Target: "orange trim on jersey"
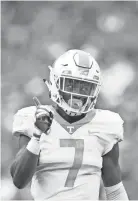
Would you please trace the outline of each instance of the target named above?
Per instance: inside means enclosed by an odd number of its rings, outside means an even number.
[[[91,111],[88,113],[87,113],[85,117],[73,123],[70,123],[64,119],[61,115],[57,113],[57,112],[53,107],[54,111],[54,120],[64,128],[69,134],[73,134],[75,131],[84,125],[90,122],[94,118],[96,114],[96,110]]]

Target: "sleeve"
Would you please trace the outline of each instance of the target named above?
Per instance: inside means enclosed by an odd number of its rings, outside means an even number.
[[[102,115],[102,118],[97,121],[91,128],[91,132],[98,137],[99,141],[103,148],[103,155],[104,155],[110,151],[111,151],[114,145],[118,142],[122,141],[123,139],[123,125],[124,121],[122,119],[119,114],[112,112],[108,111],[110,112],[105,112],[107,113],[106,115]]]
[[[116,129],[115,132],[110,134],[111,133],[104,133],[103,135],[104,139],[103,137],[104,148],[103,155],[104,155],[110,151],[111,151],[114,145],[119,142],[123,141],[123,124],[119,124]]]
[[[34,124],[35,120],[35,115],[36,107],[34,106],[31,107],[23,108],[17,112],[14,116],[13,124],[12,133],[14,136],[18,136],[22,133],[27,136],[31,138],[33,134],[35,128]]]

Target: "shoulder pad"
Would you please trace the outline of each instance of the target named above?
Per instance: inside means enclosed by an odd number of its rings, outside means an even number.
[[[116,123],[123,124],[123,121],[119,114],[108,110],[97,110],[97,114],[96,117],[97,119],[95,120],[100,121],[107,122],[110,123],[108,122],[114,123],[112,122]]]
[[[90,134],[93,135],[97,135],[100,139],[104,140],[107,144],[114,144],[118,142],[123,140],[123,121],[119,114],[116,113],[108,110],[97,110],[96,113],[95,117],[93,119],[90,124],[91,124],[89,131]]]
[[[91,124],[89,127],[89,134],[91,135],[95,135],[98,137],[99,141],[103,147],[104,151],[103,150],[103,155],[107,153],[113,148],[114,144],[123,140],[123,122],[124,122],[120,116],[120,115],[114,112],[112,112],[108,110],[97,110],[95,116],[91,122]]]
[[[21,108],[23,109],[18,110],[16,114],[14,116],[13,127],[12,131],[13,135],[17,136],[21,134],[19,133],[24,133],[22,134],[29,136],[27,137],[32,137],[34,126],[35,119],[35,115],[36,107],[34,106],[30,106],[32,107]]]

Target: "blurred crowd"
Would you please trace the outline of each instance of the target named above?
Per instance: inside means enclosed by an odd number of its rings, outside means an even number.
[[[48,65],[51,65],[57,57],[67,50],[72,49],[81,49],[91,53],[100,65],[103,77],[103,84],[99,98],[96,107],[103,109],[108,109],[119,113],[124,121],[124,141],[120,143],[120,161],[122,172],[122,176],[126,189],[131,200],[138,200],[138,176],[137,172],[138,168],[138,115],[137,111],[138,91],[138,1],[84,1],[80,2],[74,1],[49,2],[37,1],[28,2],[18,1],[2,1],[1,4],[1,89],[1,120],[1,191],[1,200],[12,200],[17,199],[25,200],[32,199],[29,190],[29,186],[22,190],[16,189],[12,183],[9,169],[12,161],[18,149],[18,143],[16,138],[12,136],[12,127],[13,117],[17,110],[23,107],[33,105],[32,97],[37,95],[43,104],[49,104],[50,102],[47,89],[42,80],[44,78],[48,79]]]

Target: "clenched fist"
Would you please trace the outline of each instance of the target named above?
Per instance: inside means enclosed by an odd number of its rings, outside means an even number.
[[[47,108],[46,110],[46,106],[42,105],[41,104],[37,97],[34,97],[33,99],[35,103],[36,107],[35,118],[36,116],[35,126],[41,131],[43,132],[41,133],[46,133],[47,135],[48,130],[49,130],[52,123],[53,118],[53,114],[50,110],[49,112]]]

